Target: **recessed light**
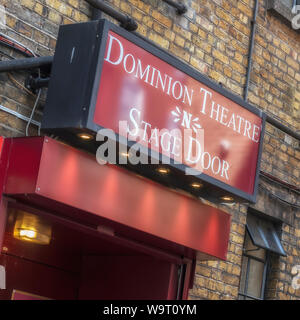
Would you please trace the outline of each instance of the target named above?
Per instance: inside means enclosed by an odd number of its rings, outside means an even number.
[[[19,211],[14,227],[13,236],[17,239],[24,241],[27,241],[32,243],[46,245],[50,244],[52,232],[52,228],[51,225],[42,220],[37,216],[23,211]]]
[[[161,174],[167,174],[171,171],[167,168],[161,167],[156,170]]]
[[[203,184],[198,182],[193,182],[192,184],[191,182],[191,187],[196,188],[194,189],[199,189],[203,187]]]
[[[19,235],[21,238],[25,238],[34,239],[37,237],[37,232],[35,230],[27,229],[20,229],[19,231]]]
[[[229,196],[223,196],[222,195],[221,200],[228,201],[229,202],[234,200],[234,198]]]
[[[79,133],[78,136],[80,138],[83,140],[88,141],[88,140],[92,140],[93,138],[94,137],[90,134],[86,133]]]

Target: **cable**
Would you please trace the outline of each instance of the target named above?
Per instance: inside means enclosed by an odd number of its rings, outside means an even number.
[[[18,51],[30,57],[37,57],[37,55],[31,50],[27,48],[22,44],[14,39],[13,39],[8,36],[1,33],[0,34],[0,43],[1,43]],[[26,126],[25,135],[28,136],[29,127],[31,123],[37,106],[41,95],[42,89],[39,89],[33,108],[29,119]],[[26,92],[31,95],[34,96],[34,94],[23,85],[16,80],[11,73],[8,73],[8,76],[13,83]],[[4,53],[4,54],[12,59],[14,59],[14,57]],[[38,72],[39,78],[41,75],[40,68],[39,67]],[[40,126],[38,126],[38,135],[40,135]]]
[[[269,181],[273,182],[283,187],[300,195],[300,191],[299,188],[294,185],[288,185],[290,184],[283,182],[285,183],[278,181],[278,180],[271,177],[265,172],[264,171],[260,171],[260,175],[265,179]]]
[[[294,207],[298,209],[300,209],[300,205],[295,204],[287,201],[274,194],[265,187],[260,184],[259,187],[260,188],[268,192],[268,194],[272,196],[272,197],[277,199],[282,202],[290,206]]]
[[[28,135],[28,130],[30,125],[37,106],[39,101],[42,89],[39,89],[35,103],[33,108],[29,119],[26,126],[26,130],[25,133],[27,137]],[[40,127],[38,131],[39,135],[40,135]]]
[[[16,59],[12,56],[8,54],[1,50],[0,49],[0,54],[3,56],[5,56],[11,59],[12,60]]]
[[[15,79],[11,73],[8,73],[8,76],[12,82],[16,84],[16,85],[27,93],[33,96],[35,96],[34,94],[23,85]]]
[[[26,47],[22,44],[16,40],[2,33],[0,33],[0,43],[1,43],[22,53],[28,56],[32,57],[36,57],[36,54],[30,49]]]

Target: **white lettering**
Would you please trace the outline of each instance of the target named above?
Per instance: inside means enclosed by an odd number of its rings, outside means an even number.
[[[188,162],[192,164],[194,164],[198,163],[199,160],[201,155],[201,146],[199,142],[195,139],[190,136],[189,137],[189,141],[190,139],[188,150],[188,154],[186,160]],[[193,159],[191,158],[192,154],[192,145],[194,141],[196,144],[196,152],[197,156],[194,158]]]
[[[259,139],[260,127],[254,124],[253,126],[253,130],[252,139],[254,142],[259,142]]]
[[[217,121],[220,121],[218,120],[219,116],[219,112],[220,106],[221,105],[217,104],[217,109],[215,109],[215,103],[213,100],[212,103],[210,117],[211,118]],[[216,117],[214,118],[213,116],[215,113]]]
[[[116,38],[111,35],[109,35],[110,38],[108,48],[107,55],[105,59],[104,60],[109,62],[110,63],[114,65],[116,65],[120,64],[123,58],[124,51],[122,43]],[[119,46],[119,51],[120,51],[118,59],[115,61],[110,60],[111,51],[112,47],[113,41],[117,42],[117,43]]]
[[[187,98],[189,106],[192,106],[192,102],[193,94],[194,90],[192,89],[191,88],[191,93],[189,96],[188,88],[185,84],[184,87],[184,97],[182,102],[185,103],[186,99]]]
[[[191,120],[192,118],[192,114],[189,113],[185,111],[183,111],[182,122],[182,126],[186,127],[186,128],[190,129]]]
[[[203,90],[204,92],[204,96],[203,101],[202,108],[201,112],[204,114],[206,114],[205,112],[207,99],[207,95],[210,95],[208,96],[212,97],[212,92],[209,91],[203,88],[201,88],[200,90],[200,94]]]
[[[129,54],[127,54],[124,58],[123,63],[124,69],[127,73],[131,74],[135,69],[136,64],[133,55]],[[132,66],[130,72],[127,68],[127,61],[128,57],[131,57],[132,61]]]
[[[130,113],[129,112],[130,119],[132,122],[134,126],[134,130],[132,131],[131,132],[128,128],[128,133],[132,136],[137,136],[138,132],[139,132],[139,128],[138,124],[135,119],[133,114],[134,112],[137,113],[137,114],[140,119],[140,112],[139,110],[135,108],[131,108]]]
[[[220,121],[220,123],[226,126],[228,124],[225,122],[223,121],[226,121],[227,117],[227,114],[229,110],[226,108],[222,106],[221,116]]]
[[[174,98],[174,99],[179,100],[182,96],[182,92],[183,90],[182,85],[179,81],[175,81],[173,84],[172,89],[172,94]],[[179,95],[176,96],[175,91],[176,91],[176,87],[177,83],[179,86]]]
[[[146,78],[145,78],[144,82],[148,83],[148,79],[150,67],[150,65],[147,65],[147,66],[144,71],[142,70],[141,61],[140,59],[137,59],[137,67],[135,77],[137,78],[141,78],[139,79],[143,80],[145,74],[146,74]]]

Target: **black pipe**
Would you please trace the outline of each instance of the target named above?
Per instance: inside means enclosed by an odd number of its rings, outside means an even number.
[[[163,1],[170,5],[171,6],[175,7],[177,12],[179,15],[183,14],[187,12],[187,8],[184,4],[175,2],[176,1],[170,0],[161,0]]]
[[[300,134],[297,132],[292,130],[288,127],[272,117],[266,114],[266,121],[275,127],[289,135],[294,138],[300,141]]]
[[[35,57],[31,58],[19,59],[5,61],[1,61],[0,64],[0,72],[8,72],[16,70],[21,70],[37,68],[46,66],[47,65],[51,65],[53,61],[53,56],[45,56],[43,57]]]
[[[100,20],[102,17],[102,11],[98,9],[94,8],[93,7],[91,20]]]
[[[135,31],[138,27],[137,23],[130,17],[119,12],[100,0],[84,0],[87,2],[93,7],[98,9],[114,18],[119,21],[121,26],[129,31]]]
[[[45,78],[40,77],[37,75],[32,74],[28,76],[25,81],[25,87],[35,93],[36,93],[38,89],[45,87],[48,87],[50,79],[49,77]]]
[[[250,77],[252,66],[253,53],[255,36],[256,30],[256,22],[258,10],[258,0],[255,0],[255,4],[253,12],[253,18],[251,22],[252,27],[251,30],[250,43],[248,59],[248,66],[247,71],[245,88],[244,93],[244,100],[247,101],[249,88]]]
[[[91,20],[98,20],[102,18],[102,11],[94,7],[93,7],[92,11],[92,15]]]

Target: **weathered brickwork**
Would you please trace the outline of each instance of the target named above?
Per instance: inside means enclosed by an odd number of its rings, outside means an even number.
[[[138,24],[138,33],[152,41],[208,77],[239,96],[243,96],[248,62],[248,56],[254,0],[233,1],[229,0],[182,0],[188,7],[188,12],[181,16],[176,15],[174,8],[159,0],[108,0],[112,6],[134,18]],[[288,257],[273,257],[266,295],[267,299],[300,299],[300,291],[292,288],[292,267],[300,264],[300,149],[298,141],[267,123],[263,150],[261,170],[289,185],[280,184],[267,177],[261,177],[258,200],[252,207],[266,215],[273,216],[282,222],[281,239]],[[300,35],[288,25],[267,11],[265,0],[260,0],[248,99],[250,103],[264,111],[295,131],[300,131]],[[1,31],[25,45],[38,55],[53,55],[55,43],[59,25],[90,20],[92,13],[90,6],[83,0],[0,0],[6,11],[6,29]],[[190,299],[237,299],[241,273],[241,265],[248,207],[246,203],[220,207],[232,215],[231,233],[227,261],[198,261],[196,266],[194,286],[190,291]],[[35,95],[28,93],[23,87],[25,74],[15,72],[10,74],[0,73],[0,104],[29,117],[35,100]],[[24,135],[26,122],[0,110],[0,134],[6,136]],[[38,122],[41,117],[46,91],[45,89],[34,118]],[[0,59],[6,59],[5,54],[21,57],[12,50],[0,46]],[[33,124],[30,133],[36,132],[36,128]]]

